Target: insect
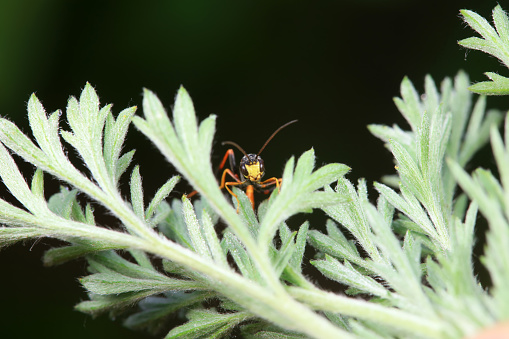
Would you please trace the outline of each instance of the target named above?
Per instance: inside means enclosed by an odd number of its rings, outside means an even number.
[[[243,156],[240,162],[239,170],[240,177],[232,171],[235,167],[235,158],[233,149],[229,149],[226,153],[218,169],[222,170],[226,164],[226,160],[229,159],[231,169],[225,169],[222,174],[221,180],[220,189],[225,188],[237,201],[237,206],[240,206],[237,195],[232,191],[231,187],[236,186],[240,188],[244,188],[254,210],[255,207],[254,198],[254,190],[267,194],[271,191],[266,188],[275,185],[279,191],[282,180],[281,178],[272,177],[266,180],[262,181],[265,171],[264,162],[260,155],[267,145],[279,131],[291,124],[297,122],[297,120],[293,120],[279,127],[266,141],[257,154],[247,154],[237,143],[230,141],[225,141],[221,145],[232,145],[242,152]],[[228,174],[234,181],[225,181]]]

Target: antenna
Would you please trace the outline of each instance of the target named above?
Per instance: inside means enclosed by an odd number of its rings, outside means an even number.
[[[299,120],[294,120],[285,124],[280,127],[272,134],[261,148],[257,155],[260,155],[261,153],[267,145],[279,131],[291,124],[296,122]],[[242,150],[239,146],[235,144],[230,142],[232,144],[236,146],[242,151]]]
[[[235,142],[229,141],[225,141],[220,144],[224,145],[229,144],[234,146],[243,153],[243,155],[247,157],[247,153],[237,144]]]

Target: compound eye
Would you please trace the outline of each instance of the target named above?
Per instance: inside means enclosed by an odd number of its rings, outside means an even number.
[[[258,156],[259,167],[260,173],[264,174],[263,173],[265,172],[264,161],[259,157]]]
[[[248,172],[246,168],[245,164],[241,164],[240,167],[240,171],[243,176],[246,177],[248,176]]]

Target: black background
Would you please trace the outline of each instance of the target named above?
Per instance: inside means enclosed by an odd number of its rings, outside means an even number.
[[[333,162],[345,163],[352,168],[350,179],[366,178],[369,183],[394,172],[392,158],[379,141],[368,133],[365,125],[372,123],[407,125],[394,106],[391,98],[399,95],[399,83],[407,74],[421,93],[425,74],[429,73],[438,82],[464,68],[473,81],[484,80],[483,71],[507,72],[496,60],[480,52],[468,52],[457,45],[458,40],[475,35],[460,19],[459,10],[467,7],[489,18],[496,1],[325,1],[149,1],[143,2],[63,1],[20,1],[0,4],[0,115],[14,121],[29,135],[25,106],[31,93],[35,92],[48,112],[65,108],[69,95],[78,96],[87,81],[95,87],[103,104],[114,103],[114,114],[129,106],[138,105],[141,116],[142,87],[155,91],[169,110],[179,85],[183,85],[191,94],[200,120],[213,113],[218,115],[213,160],[216,164],[225,150],[219,141],[230,140],[237,142],[248,152],[257,152],[265,140],[277,127],[290,120],[299,119],[298,123],[282,131],[263,152],[268,175],[279,176],[287,159],[314,146],[318,165]],[[87,298],[76,279],[86,273],[86,263],[78,261],[51,268],[43,268],[40,258],[51,242],[43,240],[35,243],[19,244],[0,251],[0,331],[2,338],[141,338],[144,334],[123,329],[119,321],[113,323],[105,316],[95,319],[73,310],[73,305]],[[131,127],[125,150],[136,148],[135,162],[140,164],[148,197],[173,174],[173,169],[138,131]],[[488,106],[507,108],[506,98],[489,98]],[[58,189],[51,181],[46,191],[48,196]],[[29,178],[34,170],[20,163]],[[2,196],[10,199],[2,186]],[[184,186],[179,186],[180,193],[188,189]]]

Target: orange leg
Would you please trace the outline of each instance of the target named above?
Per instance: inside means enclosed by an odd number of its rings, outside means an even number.
[[[223,158],[220,164],[219,169],[220,170],[222,170],[226,163],[227,159],[230,159],[230,165],[233,166],[235,162],[235,158],[234,153],[232,149],[228,149]],[[187,197],[190,198],[199,193],[195,190],[188,194]],[[230,171],[230,176],[236,180],[237,182],[238,180],[237,176]],[[223,182],[221,187],[221,189],[224,187]],[[233,168],[230,169],[233,170]]]
[[[237,201],[237,212],[238,212],[240,204],[240,203],[236,194],[231,190],[229,186],[235,186],[242,185],[244,182],[239,179],[238,178],[230,169],[225,169],[223,172],[221,179],[220,189],[225,188]],[[226,182],[226,176],[227,174],[235,180],[235,182]],[[253,202],[252,200],[252,204],[254,204]]]
[[[262,182],[258,183],[258,187],[261,188],[265,188],[267,187],[275,184],[277,187],[279,192],[282,179],[273,177]],[[254,193],[254,189],[253,185],[248,185],[246,189],[246,194],[248,197],[252,205],[253,211],[255,208]],[[262,191],[262,193],[267,194],[271,193],[269,189]]]
[[[221,179],[220,188],[219,186],[220,189],[227,188],[228,190],[227,184],[230,186],[234,186],[239,185],[243,183],[230,169],[225,169],[223,172]],[[226,182],[226,177],[227,173],[232,178],[236,181],[234,182]]]
[[[241,181],[237,175],[233,172],[233,168],[228,170],[228,168],[223,171],[221,178],[220,189],[226,188],[226,189],[237,201],[237,213],[239,208],[240,203],[236,194],[232,191],[230,187],[242,185],[246,181]],[[221,170],[225,167],[228,158],[230,162],[230,167],[234,166],[235,158],[233,150],[229,149],[225,154],[218,168]],[[282,179],[273,177],[257,184],[261,188],[265,188],[272,185],[276,185],[279,192]],[[254,188],[251,184],[246,187],[246,194],[250,201],[252,206],[253,210],[255,209],[254,192]],[[230,175],[229,176],[236,181],[226,181],[226,175]],[[191,197],[197,193],[197,191],[193,191],[187,197]],[[270,193],[270,190],[266,190],[262,192],[266,194]]]
[[[252,206],[253,210],[255,210],[254,191],[254,189],[252,185],[248,185],[246,189],[246,194],[250,201]]]
[[[271,178],[259,183],[260,188],[264,188],[275,184],[278,190],[279,193],[282,180],[281,178],[280,178],[273,177]],[[267,190],[263,192],[266,194],[267,194],[271,191]]]
[[[187,194],[187,198],[191,198],[192,197],[198,193],[196,190],[192,191],[191,193]]]
[[[227,169],[224,169],[221,181],[220,189],[225,188],[226,188],[229,193],[236,198],[237,202],[237,213],[240,205],[240,203],[236,194],[231,190],[229,186],[236,186],[244,184],[245,182],[240,180],[231,170]],[[255,209],[254,194],[254,189],[252,185],[248,185],[246,189],[246,194],[250,201],[252,206],[253,210]],[[227,174],[235,180],[237,180],[234,182],[226,182],[226,176]],[[223,160],[223,166],[225,161],[226,157]]]
[[[233,149],[228,149],[225,154],[225,155],[222,160],[219,167],[219,170],[222,170],[224,167],[227,159],[230,159],[230,165],[234,167],[235,159],[234,153]],[[233,170],[233,168],[230,169]]]

